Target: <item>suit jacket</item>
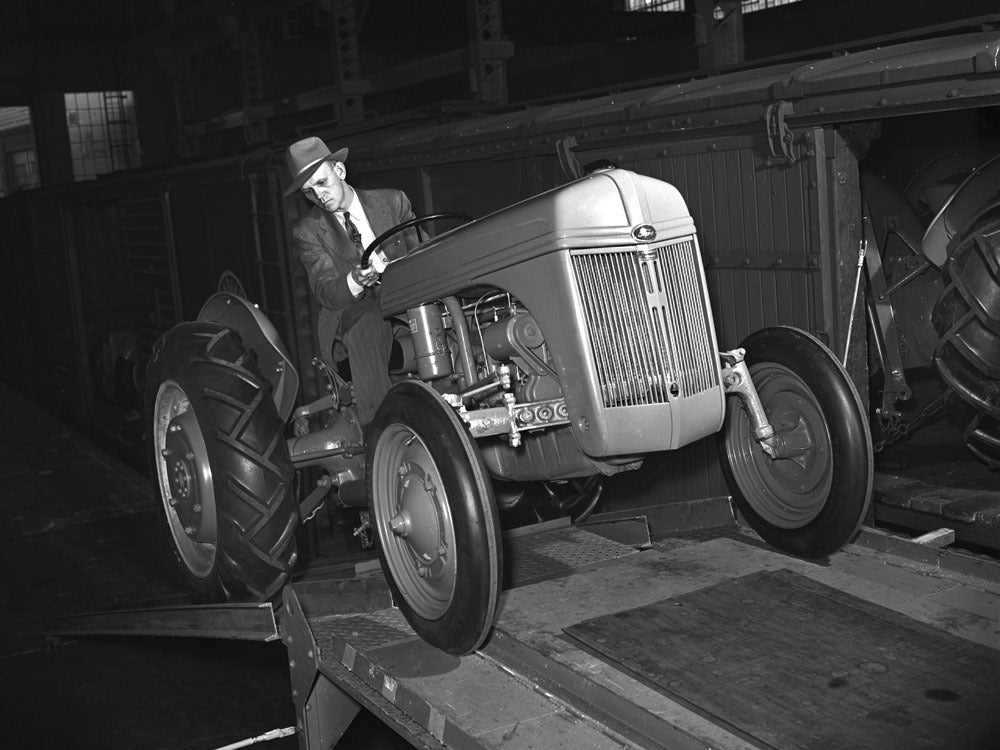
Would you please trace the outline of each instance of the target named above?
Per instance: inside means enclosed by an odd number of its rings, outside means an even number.
[[[326,354],[338,331],[344,309],[368,295],[355,298],[347,284],[347,277],[360,260],[358,252],[337,217],[316,205],[310,211],[297,221],[292,232],[294,243],[307,274],[311,290],[321,306],[318,329],[322,351]],[[355,189],[375,236],[404,221],[414,218],[409,198],[401,191],[393,189],[367,190]],[[416,234],[412,229],[396,235],[382,245],[382,250],[390,261],[406,254],[417,245]]]

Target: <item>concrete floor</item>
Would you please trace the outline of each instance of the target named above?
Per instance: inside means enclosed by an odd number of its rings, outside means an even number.
[[[175,575],[158,530],[157,510],[150,482],[5,386],[0,385],[0,504],[5,522],[0,535],[0,569],[7,572],[0,597],[0,747],[11,750],[66,747],[108,750],[208,750],[295,724],[285,649],[278,643],[269,644],[176,638],[92,637],[69,639],[45,638],[38,624],[40,619],[89,611],[189,601]],[[361,714],[341,746],[355,748],[410,747],[372,717]],[[257,748],[297,748],[296,737],[259,744]]]

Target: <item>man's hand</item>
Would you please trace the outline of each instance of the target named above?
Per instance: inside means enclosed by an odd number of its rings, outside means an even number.
[[[351,273],[353,279],[359,286],[370,287],[374,285],[378,280],[380,274],[370,265],[365,266],[356,266]]]

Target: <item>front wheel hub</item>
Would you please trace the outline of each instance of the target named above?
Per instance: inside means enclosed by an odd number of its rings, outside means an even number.
[[[407,513],[399,513],[390,520],[390,526],[393,532],[400,537],[408,537],[412,529],[412,523]]]
[[[832,449],[829,435],[820,406],[804,382],[795,373],[778,364],[768,362],[754,365],[751,369],[761,403],[775,430],[770,453],[753,438],[753,421],[744,408],[731,408],[731,421],[726,430],[726,450],[730,467],[743,495],[749,504],[766,522],[780,529],[799,529],[815,519],[825,506],[833,478]]]
[[[432,477],[416,464],[411,462],[397,478],[397,496],[399,500],[399,511],[390,521],[390,527],[396,535],[405,539],[418,570],[428,568],[420,575],[424,577],[434,572],[433,566],[444,554],[446,547],[444,543],[445,535],[441,513],[441,496]]]
[[[439,469],[427,445],[412,428],[400,423],[390,423],[377,438],[371,461],[373,510],[386,564],[400,593],[416,615],[427,620],[436,620],[449,611],[456,595],[457,563],[455,533],[447,492]]]

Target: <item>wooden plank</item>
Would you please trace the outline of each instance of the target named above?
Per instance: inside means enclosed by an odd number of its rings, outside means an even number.
[[[874,506],[874,518],[877,523],[903,527],[917,531],[928,531],[940,527],[944,515],[939,512],[926,512],[877,503]],[[955,530],[957,538],[961,541],[979,545],[992,550],[1000,550],[1000,528],[980,523],[968,523],[948,518],[947,524]]]
[[[262,641],[273,641],[279,637],[273,606],[269,603],[225,603],[208,605],[186,605],[82,614],[51,620],[44,624],[44,632],[56,635],[108,634],[125,635],[194,637]]]
[[[965,497],[950,503],[943,509],[944,518],[963,522],[991,527],[995,532],[1000,533],[1000,492],[992,491]]]
[[[756,573],[642,607],[586,621],[566,629],[567,633],[660,690],[751,740],[781,748],[874,747],[904,750],[914,747],[985,747],[994,737],[995,675],[1000,672],[1000,652],[956,637],[787,570]]]
[[[863,527],[849,549],[852,555],[865,554],[870,557],[878,556],[885,552],[895,558],[900,558],[932,566],[938,574],[973,576],[983,583],[997,584],[1000,580],[1000,564],[994,559],[956,549],[943,549],[929,548],[913,544],[909,537],[903,537],[870,527]]]
[[[932,547],[944,547],[955,543],[955,533],[953,529],[945,528],[940,528],[916,537],[912,540],[914,543]]]

